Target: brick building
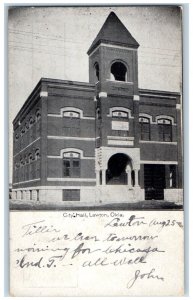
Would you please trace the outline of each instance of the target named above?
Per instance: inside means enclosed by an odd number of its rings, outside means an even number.
[[[14,132],[13,159],[13,198],[17,199],[53,202],[57,201],[69,203],[86,202],[133,202],[143,200],[160,199],[182,203],[182,168],[181,119],[181,105],[179,93],[142,89],[138,88],[138,49],[139,45],[114,13],[110,13],[99,33],[88,50],[89,62],[89,83],[50,79],[42,78],[32,92],[13,121]]]

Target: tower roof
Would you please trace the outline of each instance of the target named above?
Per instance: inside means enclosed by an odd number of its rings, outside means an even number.
[[[139,46],[138,42],[134,39],[130,33],[117,16],[114,12],[111,12],[107,18],[101,29],[93,42],[90,47],[87,53],[90,54],[96,46],[97,47],[100,43],[104,43],[113,44],[132,47],[134,48],[138,48]]]

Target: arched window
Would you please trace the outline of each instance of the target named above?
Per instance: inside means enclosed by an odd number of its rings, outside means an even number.
[[[36,111],[36,122],[38,122],[39,121],[41,117],[41,113],[39,109]]]
[[[150,140],[150,119],[145,117],[141,117],[139,118],[140,126],[140,134],[141,136],[140,135],[141,140]]]
[[[26,154],[24,160],[25,160],[25,164],[26,164],[28,163],[28,159]]]
[[[18,169],[20,167],[20,163],[16,162],[15,165],[15,169]]]
[[[21,136],[23,136],[25,132],[25,126],[21,128]]]
[[[99,81],[99,64],[97,62],[94,64],[95,74],[95,82]]]
[[[23,165],[23,159],[21,157],[20,162],[20,167],[24,166]]]
[[[63,111],[63,116],[69,118],[80,118],[80,113],[73,111],[65,111],[64,113]]]
[[[28,155],[28,161],[30,164],[33,160],[33,157],[31,153]]]
[[[18,141],[19,137],[19,135],[17,133],[15,136],[15,140]]]
[[[32,126],[34,123],[35,122],[33,117],[30,117],[29,123],[29,127],[33,127]]]
[[[26,121],[25,126],[26,132],[29,128],[29,123],[27,122]]]
[[[115,118],[128,118],[128,113],[124,111],[119,110],[116,110],[112,111],[112,117]]]
[[[80,154],[76,152],[65,152],[63,155],[63,171],[64,177],[72,177],[72,178],[76,177],[80,177]]]
[[[157,120],[158,125],[159,139],[160,141],[171,142],[172,140],[172,121],[168,119],[162,118],[161,118]]]
[[[78,136],[80,133],[80,112],[75,111],[71,110],[67,110],[63,112],[64,122],[63,121],[64,129],[64,134],[68,136]]]
[[[35,160],[41,159],[40,158],[40,150],[38,149],[36,149],[35,154]]]
[[[101,117],[100,110],[99,106],[96,110],[96,119],[100,119]]]
[[[112,80],[121,81],[127,81],[127,69],[125,65],[123,63],[119,62],[114,62],[111,66],[111,78]]]

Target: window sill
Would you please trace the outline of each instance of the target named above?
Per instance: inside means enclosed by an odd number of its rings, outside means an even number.
[[[139,140],[140,143],[147,143],[162,144],[170,144],[177,145],[177,142],[174,142],[170,141],[172,142],[160,141],[146,140]]]
[[[115,80],[107,79],[105,80],[111,82],[116,83],[127,84],[132,85],[135,83],[126,81],[121,81]]]

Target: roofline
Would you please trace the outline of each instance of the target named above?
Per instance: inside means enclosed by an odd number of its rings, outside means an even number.
[[[120,46],[134,48],[134,49],[138,49],[138,48],[140,45],[136,42],[137,44],[135,45],[128,43],[117,42],[105,40],[106,39],[99,39],[101,40],[97,40],[99,41],[93,45],[91,45],[87,52],[88,55],[90,55],[95,49],[96,48],[102,43]]]
[[[36,93],[41,91],[41,87],[42,88],[44,83],[48,85],[51,84],[55,84],[71,85],[77,85],[80,87],[89,87],[95,89],[95,84],[93,84],[85,82],[81,82],[66,80],[57,79],[45,78],[41,78],[25,101],[21,108],[16,115],[12,123],[13,123],[14,126],[16,122],[17,122],[19,117],[29,104],[30,104]]]
[[[146,94],[145,93],[151,94],[166,95],[177,96],[181,96],[181,93],[179,92],[173,92],[169,91],[157,90],[147,89],[143,89],[139,88],[139,94],[144,94],[142,93]]]
[[[49,84],[50,83],[57,83],[61,84],[76,85],[84,86],[93,87],[94,89],[95,85],[96,84],[92,84],[88,82],[83,82],[68,80],[57,79],[47,78],[41,78],[40,82],[41,81]]]
[[[14,126],[17,120],[18,122],[18,118],[19,116],[22,112],[23,111],[24,111],[26,107],[30,102],[32,98],[33,98],[35,93],[37,93],[37,91],[41,89],[41,80],[42,80],[41,78],[34,88],[30,94],[27,98],[25,102],[24,103],[21,108],[16,115],[12,123],[13,123]]]

